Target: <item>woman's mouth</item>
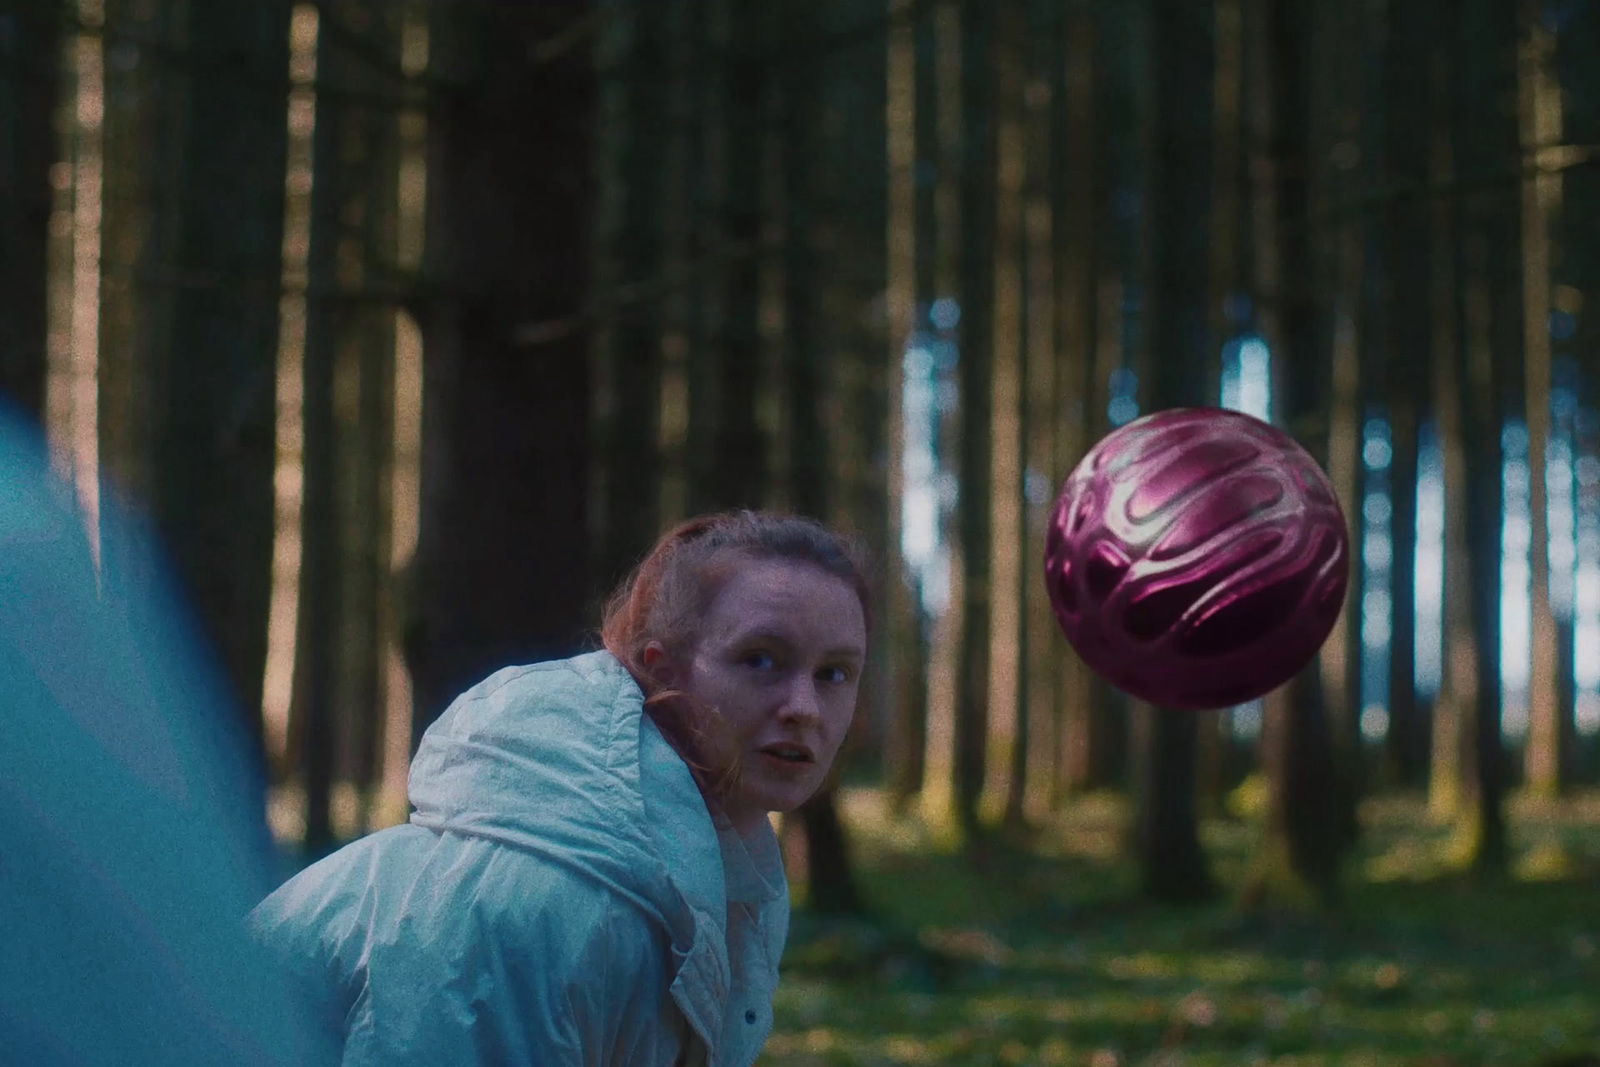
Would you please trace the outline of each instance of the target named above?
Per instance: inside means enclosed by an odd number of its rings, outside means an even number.
[[[771,762],[789,769],[799,769],[807,767],[815,762],[814,754],[807,746],[788,743],[778,743],[762,747],[760,751]]]

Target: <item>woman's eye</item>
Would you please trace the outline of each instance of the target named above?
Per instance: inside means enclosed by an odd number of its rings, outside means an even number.
[[[745,655],[743,662],[752,667],[759,669],[766,665],[769,665],[773,663],[772,657],[766,653],[762,652],[755,652]]]
[[[831,680],[838,684],[843,684],[849,681],[851,676],[849,671],[845,668],[839,667],[827,668],[827,671],[835,675]]]

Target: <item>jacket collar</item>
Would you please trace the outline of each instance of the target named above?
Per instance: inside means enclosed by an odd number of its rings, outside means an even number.
[[[707,804],[717,834],[725,876],[727,901],[760,906],[775,902],[785,890],[784,875],[778,841],[770,823],[764,821],[753,834],[743,835],[738,832],[729,818],[713,801]]]
[[[626,668],[603,649],[560,662],[506,669],[462,696],[428,732],[411,769],[412,822],[487,837],[582,862],[591,873],[660,917],[670,931],[675,972],[670,994],[717,1066],[731,981],[726,926],[730,900],[762,907],[786,897],[778,846],[770,827],[745,839],[704,798],[684,762],[643,709],[643,693]]]

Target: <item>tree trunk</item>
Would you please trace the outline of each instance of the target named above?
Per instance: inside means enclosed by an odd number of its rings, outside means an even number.
[[[822,215],[817,202],[821,184],[832,178],[816,160],[823,146],[817,120],[822,109],[815,66],[797,63],[783,69],[779,104],[783,183],[783,306],[787,402],[790,439],[788,479],[790,499],[795,512],[824,519],[829,515],[831,454],[825,417],[825,390],[830,370],[822,319],[820,258],[815,247],[816,229]],[[791,38],[813,33],[821,22],[802,4],[785,4],[781,33]]]
[[[1042,36],[1049,46],[1052,106],[1049,150],[1051,270],[1055,289],[1055,379],[1049,491],[1049,506],[1104,424],[1104,406],[1094,379],[1097,308],[1095,256],[1102,212],[1097,202],[1105,183],[1095,181],[1102,147],[1095,120],[1100,77],[1096,61],[1095,23],[1087,8],[1071,15],[1057,15],[1061,26]],[[1058,808],[1071,793],[1095,786],[1096,755],[1104,749],[1105,707],[1090,670],[1057,630],[1053,618],[1046,627],[1047,648],[1060,673],[1052,691],[1053,743],[1050,804]]]
[[[791,505],[797,513],[827,520],[836,494],[830,483],[833,449],[827,433],[824,395],[830,372],[829,348],[823,344],[821,288],[814,232],[821,214],[817,203],[820,183],[831,176],[815,161],[822,147],[817,121],[819,84],[812,65],[794,64],[782,73],[779,104],[783,183],[783,300],[787,406],[791,441],[786,474]],[[785,5],[781,33],[787,38],[813,33],[820,22],[798,5]]]
[[[1568,168],[1560,176],[1561,206],[1552,249],[1552,278],[1557,330],[1553,330],[1554,358],[1569,361],[1576,373],[1579,411],[1600,410],[1600,167],[1591,166]],[[1600,9],[1593,5],[1577,5],[1565,10],[1556,37],[1556,80],[1562,90],[1562,141],[1571,144],[1600,145]],[[1558,646],[1562,664],[1561,677],[1567,686],[1562,713],[1562,728],[1567,748],[1566,771],[1576,774],[1576,746],[1571,670],[1574,655],[1572,618],[1564,621]],[[1574,440],[1574,455],[1585,455]]]
[[[920,89],[927,104],[931,126],[926,139],[934,155],[931,186],[922,224],[935,238],[922,265],[932,298],[929,308],[929,343],[933,354],[935,394],[931,448],[935,465],[937,544],[931,563],[940,573],[930,573],[930,595],[936,599],[928,624],[928,692],[922,791],[919,805],[924,819],[943,842],[952,843],[960,836],[955,808],[959,738],[958,679],[963,620],[960,491],[960,424],[964,408],[959,383],[963,370],[960,350],[963,235],[969,223],[963,219],[962,194],[966,171],[963,98],[962,0],[937,0],[931,25],[918,42],[927,60],[928,80]]]
[[[1210,240],[1208,328],[1215,344],[1230,340],[1242,327],[1239,296],[1248,290],[1248,281],[1243,272],[1241,249],[1249,234],[1240,205],[1247,200],[1241,175],[1244,107],[1243,0],[1219,0],[1214,5],[1215,49],[1213,104],[1214,143],[1211,188],[1213,222]],[[1198,733],[1197,801],[1202,820],[1226,813],[1228,747],[1231,742],[1231,711],[1202,712]],[[1218,399],[1220,380],[1212,402]]]
[[[1043,544],[1056,491],[1067,472],[1056,473],[1055,437],[1067,414],[1059,410],[1058,371],[1072,364],[1058,348],[1061,288],[1055,275],[1053,189],[1055,181],[1052,136],[1059,98],[1064,92],[1065,20],[1050,3],[1032,0],[1022,27],[1029,78],[1025,91],[1025,207],[1023,221],[1024,360],[1026,368],[1020,399],[1019,449],[1026,458],[1023,495],[1026,518],[1019,532],[1018,596],[1023,612],[1019,654],[1019,732],[1013,755],[1012,794],[1008,799],[1008,817],[1014,824],[1041,823],[1049,817],[1058,788],[1056,780],[1059,724],[1057,704],[1065,679],[1064,641],[1054,620],[1042,572]]]
[[[851,356],[840,367],[853,367],[850,383],[842,388],[847,427],[838,456],[849,464],[839,479],[852,529],[858,532],[887,574],[894,574],[899,553],[898,531],[889,528],[889,390],[892,372],[886,361],[888,334],[884,298],[887,282],[887,186],[885,181],[860,181],[858,173],[886,174],[886,53],[881,36],[842,49],[837,55],[826,128],[838,131],[835,186],[827,198],[852,225],[836,227],[843,261],[852,266],[837,277],[842,333],[839,350]],[[885,670],[863,677],[864,748],[856,766],[874,775],[881,771],[881,753],[888,726],[892,680]],[[830,29],[834,34],[883,13],[879,0],[845,0]],[[893,653],[893,625],[875,628],[868,656],[886,668]],[[880,582],[872,605],[875,618],[889,619],[884,583]]]
[[[1391,503],[1390,558],[1391,632],[1388,689],[1388,730],[1386,750],[1389,777],[1398,784],[1419,785],[1419,739],[1426,735],[1415,686],[1416,595],[1416,535],[1418,460],[1418,429],[1421,419],[1421,399],[1425,396],[1426,366],[1416,356],[1396,355],[1411,349],[1389,348],[1389,357],[1400,365],[1391,364],[1388,412],[1392,448],[1389,472],[1389,495]],[[1420,318],[1425,334],[1427,304],[1397,303],[1403,315]],[[1426,239],[1425,232],[1417,239],[1414,226],[1396,230],[1391,222],[1388,233],[1411,232],[1406,241]],[[1396,270],[1397,276],[1416,264],[1412,263]],[[1426,243],[1419,258],[1426,259]]]
[[[863,909],[863,901],[857,889],[844,829],[838,815],[835,790],[829,787],[802,808],[805,831],[807,866],[807,906],[813,911],[825,914],[860,914]]]
[[[1092,49],[1093,75],[1084,109],[1073,116],[1091,146],[1082,188],[1091,213],[1082,230],[1085,246],[1080,267],[1093,292],[1085,316],[1085,435],[1072,463],[1115,426],[1109,414],[1111,376],[1123,372],[1133,342],[1127,308],[1136,305],[1140,288],[1139,235],[1141,231],[1140,146],[1131,131],[1142,129],[1140,48],[1133,19],[1123,4],[1109,3],[1094,6],[1092,19],[1083,16],[1077,31],[1075,59],[1088,59]],[[1066,726],[1065,774],[1069,792],[1084,792],[1122,785],[1129,763],[1131,706],[1126,696],[1081,662],[1083,700],[1076,714],[1070,708]]]
[[[576,315],[587,297],[590,142],[595,90],[591,56],[575,48],[537,65],[528,63],[529,50],[558,37],[589,16],[588,4],[482,6],[443,5],[434,9],[429,52],[443,83],[429,113],[428,212],[424,271],[429,289],[417,308],[425,347],[420,525],[406,653],[416,693],[413,743],[457,694],[501,666],[570,655],[583,645],[588,545],[588,340],[583,331],[542,331],[533,327]]]
[[[286,139],[283,94],[270,87],[283,85],[288,67],[289,3],[274,0],[247,6],[194,4],[188,11],[184,40],[216,62],[190,70],[187,89],[160,102],[177,123],[170,171],[159,179],[182,197],[155,217],[171,244],[147,246],[143,262],[153,277],[186,279],[166,290],[141,295],[168,314],[161,334],[146,334],[148,363],[131,384],[149,406],[148,450],[139,457],[151,472],[150,503],[158,532],[209,640],[215,641],[250,742],[259,751],[262,737],[261,710],[274,531],[275,399]]]
[[[1483,186],[1520,148],[1515,105],[1518,27],[1513,0],[1477,0],[1466,7],[1459,22],[1452,65],[1454,158],[1456,179],[1471,190],[1459,199],[1458,257],[1463,283],[1458,290],[1462,342],[1458,350],[1468,475],[1465,492],[1471,580],[1468,592],[1474,634],[1476,701],[1459,709],[1469,724],[1465,734],[1471,770],[1469,803],[1458,820],[1462,858],[1478,871],[1502,870],[1507,856],[1503,811],[1504,757],[1501,741],[1501,683],[1502,439],[1507,411],[1518,411],[1522,395],[1523,313],[1519,198]]]
[[[928,376],[920,360],[912,369],[913,350],[930,355],[923,326],[931,276],[931,198],[924,194],[923,158],[933,141],[932,108],[922,89],[932,81],[921,42],[930,36],[931,19],[907,16],[906,0],[891,0],[890,15],[902,19],[889,30],[886,63],[886,134],[888,197],[887,245],[890,409],[889,488],[890,530],[904,538],[907,522],[905,503],[913,481],[908,475],[915,463],[915,492],[926,492],[925,447],[932,428],[926,404],[907,405],[908,390],[915,388],[925,397]],[[921,788],[926,727],[926,623],[922,602],[920,576],[899,550],[894,552],[895,566],[883,569],[881,577],[890,597],[888,625],[894,627],[890,720],[885,742],[885,778],[892,807],[902,813]],[[814,270],[809,260],[802,264],[791,261],[787,270]],[[804,174],[801,160],[791,165],[791,177]]]
[[[1342,614],[1320,650],[1315,668],[1321,678],[1321,697],[1339,785],[1340,825],[1355,833],[1365,750],[1361,728],[1364,645],[1362,632],[1364,503],[1367,473],[1362,458],[1364,425],[1383,373],[1376,351],[1356,325],[1371,317],[1361,311],[1371,271],[1371,233],[1378,225],[1365,214],[1358,217],[1335,208],[1374,186],[1374,166],[1352,167],[1343,159],[1350,146],[1362,141],[1361,160],[1378,158],[1378,123],[1362,121],[1363,108],[1340,106],[1344,99],[1378,100],[1369,28],[1372,12],[1360,6],[1320,3],[1310,13],[1312,46],[1304,55],[1310,112],[1307,150],[1314,163],[1306,177],[1306,198],[1311,218],[1310,283],[1315,319],[1308,341],[1329,395],[1322,422],[1306,438],[1327,448],[1318,454],[1344,510],[1352,564]],[[1271,90],[1257,91],[1252,82],[1246,97],[1257,102],[1270,100]]]
[[[107,66],[103,98],[104,187],[131,191],[105,205],[99,230],[102,265],[96,405],[102,467],[122,491],[150,513],[183,595],[220,659],[248,742],[258,755],[273,533],[275,392],[286,137],[282,85],[288,68],[288,4],[276,2],[243,8],[142,11],[113,1],[106,12]],[[165,48],[177,39],[219,60],[181,76],[170,65]]]
[[[696,262],[703,234],[710,221],[700,206],[701,180],[704,173],[703,99],[707,79],[684,74],[674,77],[663,94],[667,111],[667,129],[661,137],[663,155],[662,260],[664,274],[676,282],[661,301],[660,391],[658,415],[658,484],[652,494],[660,528],[676,523],[690,514],[689,477],[699,439],[689,434],[695,402],[691,388],[704,350],[699,320],[702,307]],[[703,0],[686,0],[668,7],[667,52],[685,70],[699,70],[707,44]]]
[[[1469,474],[1464,416],[1463,383],[1457,349],[1462,343],[1453,322],[1447,329],[1435,328],[1441,355],[1434,368],[1435,409],[1444,488],[1444,576],[1441,607],[1443,652],[1440,690],[1435,701],[1429,791],[1429,810],[1436,819],[1452,819],[1460,809],[1466,793],[1463,734],[1471,720],[1467,709],[1476,705],[1475,641],[1470,600],[1472,576],[1469,556],[1467,490]],[[1449,271],[1436,270],[1436,290],[1464,284],[1457,276],[1458,264],[1451,254]],[[1438,246],[1454,245],[1454,224],[1446,231],[1436,225],[1435,268],[1442,266]]]
[[[1363,470],[1359,362],[1350,350],[1353,332],[1337,323],[1322,325],[1333,330],[1332,344],[1326,349],[1331,363],[1325,469],[1344,510],[1347,536],[1351,549],[1351,574],[1341,615],[1317,655],[1330,738],[1344,785],[1344,824],[1354,827],[1358,819],[1358,771],[1364,753],[1360,724],[1363,645],[1360,633],[1362,606],[1361,561],[1354,548],[1361,544],[1360,528],[1364,524],[1362,482]],[[1352,242],[1336,229],[1328,242],[1334,247],[1334,263],[1327,271],[1328,289],[1346,293],[1351,276],[1358,271]]]
[[[1458,291],[1465,283],[1457,250],[1460,222],[1454,199],[1438,195],[1430,201],[1432,289],[1431,308],[1434,360],[1431,384],[1443,487],[1443,577],[1441,593],[1441,680],[1434,703],[1428,784],[1428,806],[1431,817],[1444,822],[1455,817],[1465,797],[1463,733],[1470,721],[1463,709],[1476,704],[1474,632],[1467,594],[1472,578],[1468,559],[1466,489],[1468,474],[1458,349],[1465,343],[1458,311]],[[1436,42],[1430,53],[1430,184],[1443,187],[1455,181],[1450,76],[1454,50],[1448,42]]]
[[[1268,783],[1265,822],[1241,894],[1241,905],[1247,909],[1266,907],[1329,906],[1337,900],[1339,874],[1351,835],[1340,824],[1342,783],[1338,780],[1329,740],[1328,718],[1316,660],[1304,671],[1266,701],[1261,740],[1263,771]]]
[[[1260,219],[1255,265],[1263,325],[1285,375],[1272,385],[1282,422],[1323,468],[1328,465],[1334,373],[1319,335],[1312,203],[1311,130],[1313,12],[1287,0],[1271,0],[1250,7],[1247,17],[1253,74],[1261,88],[1252,139],[1264,154],[1253,168],[1266,185],[1261,201],[1271,209]],[[1261,749],[1268,789],[1266,818],[1242,895],[1246,907],[1332,903],[1341,861],[1354,833],[1331,726],[1319,659],[1314,658],[1292,681],[1265,699]]]
[[[955,352],[948,325],[935,311],[953,294],[958,227],[954,215],[957,168],[953,157],[959,150],[959,91],[951,57],[959,53],[947,44],[956,9],[947,1],[921,9],[910,27],[913,74],[913,147],[915,172],[913,218],[914,319],[912,337],[926,357],[920,411],[903,413],[908,448],[914,439],[922,451],[921,474],[926,512],[923,519],[930,540],[914,574],[909,573],[912,605],[901,650],[905,660],[891,767],[891,793],[896,810],[908,811],[913,799],[929,800],[930,775],[937,774],[937,757],[930,763],[930,744],[937,742],[937,707],[949,707],[950,688],[931,689],[936,673],[947,666],[949,615],[939,602],[939,587],[948,583],[949,509],[942,482],[951,466],[949,436],[945,431],[952,419],[943,391],[948,385]],[[950,782],[933,780],[934,793]]]
[[[153,49],[123,50],[120,63],[103,64],[101,139],[103,188],[128,188],[130,194],[102,204],[99,233],[101,255],[96,378],[96,417],[101,474],[133,503],[148,510],[153,497],[152,438],[157,381],[155,350],[161,346],[161,330],[170,304],[168,288],[155,284],[159,266],[172,260],[170,225],[160,221],[171,216],[172,181],[153,182],[148,174],[169,172],[177,165],[176,126],[172,119],[177,81],[172,71],[152,58]],[[103,33],[112,38],[133,38],[164,45],[179,33],[177,8],[171,5],[147,9],[129,0],[106,0]]]
[[[1464,806],[1458,810],[1461,858],[1476,869],[1497,869],[1506,863],[1506,845],[1502,806],[1504,786],[1504,755],[1501,744],[1500,595],[1502,539],[1501,444],[1504,402],[1496,393],[1500,354],[1492,350],[1491,323],[1484,321],[1485,304],[1494,299],[1494,285],[1488,278],[1488,241],[1481,234],[1463,237],[1466,272],[1463,343],[1458,352],[1466,476],[1464,495],[1469,583],[1465,591],[1472,630],[1473,702],[1457,705],[1466,770]]]
[[[791,506],[796,513],[828,521],[838,493],[832,482],[834,444],[829,439],[823,412],[825,387],[831,369],[820,326],[822,309],[814,230],[818,193],[832,177],[829,166],[818,168],[813,162],[824,146],[816,128],[816,112],[825,110],[811,64],[796,64],[786,69],[779,85],[784,216],[783,263],[786,383],[791,435],[787,476]],[[794,851],[796,831],[803,842],[804,899],[807,907],[821,913],[854,913],[862,910],[837,809],[837,772],[799,811],[799,819],[784,816],[781,829],[789,851]],[[822,22],[796,4],[782,8],[784,36],[801,36]]]
[[[1429,381],[1432,358],[1430,220],[1422,193],[1430,178],[1430,43],[1441,16],[1434,5],[1416,0],[1388,0],[1387,39],[1382,57],[1384,146],[1384,173],[1387,184],[1403,192],[1389,200],[1382,222],[1386,244],[1383,325],[1389,383],[1388,404],[1392,438],[1391,492],[1393,553],[1391,566],[1393,615],[1389,691],[1389,729],[1386,747],[1390,778],[1401,785],[1418,786],[1425,779],[1428,723],[1415,691],[1415,588],[1417,453],[1418,430],[1431,412]]]
[[[1550,220],[1546,205],[1552,177],[1542,176],[1521,182],[1521,225],[1524,296],[1523,332],[1525,415],[1528,445],[1530,540],[1530,672],[1528,684],[1524,782],[1537,797],[1553,798],[1565,790],[1562,717],[1563,708],[1558,690],[1557,621],[1551,596],[1550,515],[1547,487],[1547,463],[1552,425],[1551,397],[1552,357],[1550,334]],[[1559,139],[1559,128],[1541,120],[1550,109],[1547,67],[1549,36],[1522,0],[1520,62],[1514,73],[1519,101],[1520,146],[1537,157],[1539,144]]]
[[[713,507],[761,507],[767,490],[769,444],[757,420],[757,398],[760,382],[760,281],[766,258],[740,257],[722,273],[721,333],[712,349],[720,356],[721,402],[716,419],[714,476],[704,499]],[[754,248],[761,240],[763,205],[764,114],[771,86],[762,56],[768,51],[770,35],[766,7],[730,0],[726,5],[728,51],[722,74],[722,102],[724,127],[722,225],[723,238],[737,248]]]
[[[687,115],[693,127],[689,168],[690,210],[694,220],[687,243],[687,259],[692,279],[687,304],[687,421],[683,440],[686,514],[699,515],[725,506],[714,475],[717,466],[716,443],[724,408],[722,397],[723,310],[721,285],[725,272],[716,268],[716,257],[730,251],[725,185],[728,126],[724,82],[707,62],[728,62],[727,12],[730,0],[691,0],[685,7],[691,44],[707,54],[699,63],[706,73],[689,80],[692,103]],[[754,260],[744,259],[735,264],[739,269],[755,270]]]
[[[1149,400],[1152,411],[1214,402],[1213,345],[1208,314],[1210,217],[1215,27],[1213,12],[1174,0],[1153,0],[1148,19],[1152,68],[1156,72],[1150,206],[1149,352],[1152,366]],[[1198,716],[1185,710],[1141,707],[1143,740],[1138,781],[1137,850],[1145,892],[1160,900],[1181,901],[1206,898],[1215,890],[1198,836],[1197,765]]]
[[[861,536],[887,568],[882,581],[895,581],[886,495],[890,483],[885,388],[897,378],[885,365],[889,332],[864,325],[863,293],[880,294],[886,285],[887,183],[858,181],[859,173],[888,173],[887,129],[881,120],[847,122],[852,101],[869,115],[886,116],[887,51],[881,47],[844,52],[819,68],[796,64],[781,81],[786,185],[787,252],[785,258],[786,309],[800,332],[789,336],[791,348],[790,405],[794,429],[791,494],[797,505]],[[838,773],[800,812],[805,844],[805,900],[814,911],[855,914],[864,909],[838,808]],[[884,595],[873,604],[877,625],[869,658],[880,666],[863,680],[855,737],[878,738],[884,727],[887,672],[894,645],[888,638]],[[786,7],[785,36],[793,40],[861,17],[848,0],[821,8]],[[865,221],[859,230],[811,223],[824,217],[823,203]],[[813,264],[834,260],[853,268],[820,278]]]
[[[46,292],[49,227],[53,195],[50,170],[62,156],[56,133],[65,13],[65,0],[3,0],[0,4],[0,70],[5,72],[0,91],[0,244],[0,397],[20,407],[38,422],[44,419],[48,321]]]
[[[326,14],[319,32],[306,328],[302,368],[303,411],[301,552],[295,708],[307,802],[305,847],[312,856],[325,852],[339,835],[360,832],[360,825],[334,827],[332,804],[334,783],[348,781],[365,794],[377,777],[382,704],[379,627],[389,572],[389,462],[393,444],[394,310],[357,294],[363,288],[376,288],[394,278],[397,256],[398,117],[393,113],[345,104],[343,94],[379,93],[384,85],[352,43],[399,64],[400,30],[395,12],[350,2]]]
[[[608,62],[626,73],[605,90],[608,96],[600,164],[609,181],[600,188],[604,201],[596,269],[604,272],[603,289],[614,291],[656,283],[665,268],[664,240],[667,98],[662,86],[671,56],[668,13],[662,4],[619,6],[610,12],[605,46]],[[605,325],[594,356],[606,383],[600,424],[604,515],[595,577],[607,593],[649,549],[663,525],[659,514],[662,462],[660,445],[663,335],[659,301],[641,300],[622,306]]]
[[[1362,459],[1351,504],[1357,515],[1351,543],[1353,566],[1350,593],[1357,608],[1350,613],[1352,646],[1358,650],[1356,683],[1345,741],[1354,746],[1353,787],[1363,791],[1368,784],[1369,742],[1362,721],[1370,707],[1387,707],[1392,701],[1395,646],[1400,642],[1397,612],[1414,614],[1414,605],[1397,607],[1394,568],[1394,516],[1403,505],[1393,499],[1392,462],[1374,461],[1369,442],[1386,433],[1393,453],[1390,401],[1406,386],[1389,373],[1403,356],[1387,352],[1385,289],[1389,281],[1391,244],[1385,210],[1366,212],[1352,224],[1355,253],[1349,298],[1353,320],[1350,333],[1358,368],[1357,400],[1359,415],[1357,437]],[[1343,5],[1331,1],[1318,6],[1319,15],[1339,39],[1328,59],[1355,69],[1343,77],[1330,73],[1321,98],[1314,98],[1313,107],[1331,108],[1338,92],[1350,93],[1358,103],[1347,119],[1330,115],[1322,124],[1323,143],[1331,146],[1344,140],[1355,149],[1356,165],[1349,167],[1350,181],[1337,184],[1344,197],[1359,195],[1360,187],[1383,188],[1387,184],[1382,51],[1387,13],[1382,0]],[[1378,565],[1372,561],[1387,539],[1390,559]],[[1353,33],[1350,24],[1364,16],[1371,29]],[[1408,410],[1397,412],[1402,424],[1415,421]],[[1376,516],[1368,515],[1368,501],[1381,507]],[[1352,48],[1350,38],[1359,34],[1360,44]],[[1377,121],[1362,121],[1369,114]]]
[[[384,727],[389,697],[386,644],[393,618],[394,522],[393,492],[396,445],[397,302],[362,301],[355,313],[355,328],[346,349],[341,408],[349,485],[342,534],[348,565],[347,611],[341,626],[345,639],[341,692],[354,717],[347,773],[360,791],[360,821],[354,833],[370,828],[381,785]],[[359,161],[358,212],[361,249],[359,285],[370,288],[395,287],[400,276],[400,214],[401,124],[398,116],[369,108],[352,134],[354,160]],[[395,68],[401,67],[404,10],[385,3],[346,9],[376,53],[390,58]],[[384,83],[369,74],[374,93]]]
[[[962,596],[956,609],[962,613],[955,691],[954,809],[960,829],[969,834],[977,828],[978,802],[985,776],[990,667],[992,517],[990,495],[992,480],[993,313],[996,190],[995,59],[996,13],[988,0],[961,0],[962,130],[959,364],[960,404],[958,530]]]
[[[1026,421],[1023,406],[1027,368],[1025,349],[1024,246],[1026,149],[1024,120],[1025,62],[1022,47],[1024,13],[1021,0],[995,0],[993,81],[995,134],[994,287],[986,298],[992,301],[992,369],[989,426],[991,456],[989,505],[991,510],[989,677],[986,778],[981,806],[986,822],[1020,824],[1026,749],[1024,657],[1027,618],[1023,611],[1022,550],[1025,533]]]
[[[1540,175],[1521,184],[1525,304],[1525,374],[1530,516],[1530,666],[1524,782],[1534,795],[1551,799],[1566,790],[1563,686],[1559,675],[1563,657],[1557,654],[1561,622],[1554,598],[1552,523],[1548,461],[1553,461],[1561,442],[1554,437],[1559,428],[1552,414],[1553,360],[1551,332],[1551,208],[1559,179],[1553,175]],[[1551,81],[1552,34],[1537,21],[1537,12],[1524,12],[1527,29],[1518,76],[1522,144],[1536,159],[1543,153],[1537,146],[1560,140],[1560,127],[1551,114],[1558,90]]]
[[[1364,636],[1365,600],[1371,589],[1364,565],[1368,549],[1365,499],[1375,480],[1364,464],[1365,424],[1383,407],[1385,374],[1377,299],[1383,243],[1379,212],[1351,212],[1345,207],[1378,185],[1383,123],[1369,119],[1382,107],[1382,69],[1375,59],[1374,23],[1382,20],[1381,0],[1361,5],[1330,1],[1314,5],[1312,36],[1315,43],[1309,58],[1311,159],[1319,161],[1308,177],[1312,218],[1330,220],[1326,228],[1313,228],[1313,291],[1328,296],[1318,307],[1325,324],[1316,336],[1333,365],[1338,401],[1329,437],[1329,473],[1345,507],[1353,568],[1338,633],[1324,646],[1326,706],[1341,779],[1347,785],[1345,823],[1355,825],[1356,807],[1366,786],[1366,745],[1361,722],[1367,698],[1362,686],[1368,674]]]
[[[312,859],[327,853],[332,847],[331,796],[336,761],[338,621],[342,612],[344,588],[338,532],[337,440],[334,387],[338,327],[335,300],[343,187],[348,178],[339,164],[345,117],[337,106],[320,99],[312,140],[313,175],[307,277],[308,287],[305,344],[302,360],[302,487],[294,710],[299,721],[295,728],[306,797],[304,851]],[[319,37],[318,72],[322,77],[338,66],[326,34]]]
[[[1554,621],[1554,655],[1555,695],[1559,753],[1558,772],[1566,788],[1576,781],[1576,704],[1577,696],[1575,628],[1576,610],[1577,548],[1580,526],[1578,506],[1576,398],[1579,386],[1576,360],[1565,358],[1552,362],[1552,380],[1561,397],[1560,407],[1552,409],[1552,448],[1554,464],[1549,491],[1552,530],[1560,520],[1559,542],[1553,543],[1550,564],[1552,579],[1551,596]],[[1552,281],[1554,276],[1554,252],[1552,246]]]

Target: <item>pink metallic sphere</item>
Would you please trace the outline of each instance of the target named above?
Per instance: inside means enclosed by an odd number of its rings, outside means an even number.
[[[1115,430],[1090,450],[1066,481],[1053,509],[1045,547],[1045,579],[1053,611],[1069,642],[1091,668],[1128,694],[1159,706],[1200,710],[1232,706],[1262,696],[1297,674],[1318,650],[1339,617],[1348,584],[1349,546],[1344,517],[1331,485],[1310,455],[1285,433],[1251,416],[1220,408],[1179,408],[1152,413]]]

